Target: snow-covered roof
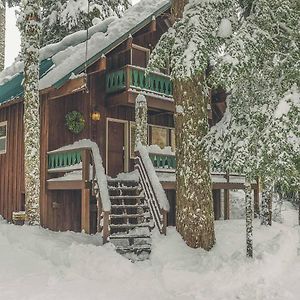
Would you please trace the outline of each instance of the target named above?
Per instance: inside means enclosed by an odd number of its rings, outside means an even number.
[[[86,31],[79,31],[66,37],[61,41],[55,44],[48,45],[40,50],[40,61],[52,61],[51,65],[47,71],[43,73],[40,79],[40,90],[51,87],[60,87],[74,74],[78,74],[84,71],[87,58],[87,65],[91,65],[103,55],[105,55],[127,39],[129,35],[133,35],[147,24],[151,22],[153,16],[158,16],[170,8],[170,0],[141,0],[140,2],[128,9],[121,18],[111,17],[90,28],[89,30],[87,53],[86,52]],[[23,71],[23,63],[18,59],[14,64],[0,73],[0,104],[8,100],[7,97],[13,98],[20,95],[7,93],[7,88],[16,77],[21,75]],[[20,86],[20,79],[18,82]]]

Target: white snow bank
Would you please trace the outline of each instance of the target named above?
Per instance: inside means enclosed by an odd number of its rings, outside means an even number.
[[[107,179],[103,165],[103,164],[99,149],[97,144],[88,139],[84,139],[79,141],[78,141],[70,145],[65,146],[50,152],[48,153],[53,153],[58,152],[75,149],[87,148],[92,150],[93,160],[94,160],[96,177],[100,189],[100,193],[102,205],[104,211],[110,211],[111,209],[111,204],[109,196],[107,181]]]
[[[142,160],[145,167],[156,196],[159,203],[161,209],[163,209],[167,211],[169,211],[170,207],[168,199],[157,175],[155,169],[151,160],[149,156],[149,151],[148,153],[147,147],[144,146],[140,143],[139,142],[135,150],[139,151]]]
[[[299,244],[299,227],[294,227],[295,224],[275,224],[270,228],[254,223],[254,260],[245,259],[245,225],[243,220],[231,221],[216,221],[216,231],[217,243],[211,252],[188,248],[176,231],[170,228],[166,237],[153,233],[153,249],[149,261],[133,263],[115,252],[112,245],[101,246],[101,235],[92,236],[80,233],[57,233],[36,227],[10,225],[0,221],[0,298],[8,300],[51,300],[55,299],[72,300],[102,300],[107,299],[154,300],[255,300],[299,300],[300,259],[297,255],[297,248]],[[297,211],[288,210],[288,214],[297,217]]]

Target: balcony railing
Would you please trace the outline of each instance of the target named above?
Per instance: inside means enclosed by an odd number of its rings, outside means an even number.
[[[120,70],[109,73],[106,78],[106,91],[108,94],[120,91],[125,90],[131,89],[144,90],[159,94],[169,97],[173,97],[173,86],[169,76],[159,73],[151,72],[146,75],[145,69],[138,67],[128,65]]]
[[[149,156],[152,162],[155,169],[164,170],[175,170],[176,168],[176,159],[175,155],[170,155],[153,153],[149,153]]]

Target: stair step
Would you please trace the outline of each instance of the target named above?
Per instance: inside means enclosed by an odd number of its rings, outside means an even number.
[[[145,227],[152,228],[152,225],[149,223],[143,223],[139,224],[110,224],[110,228],[113,229],[128,229],[141,228]]]
[[[122,187],[126,186],[135,187],[139,185],[139,181],[129,180],[121,180],[113,179],[109,179],[108,182],[108,186],[110,187],[114,186],[115,187]]]
[[[110,196],[110,199],[113,200],[122,200],[131,199],[129,200],[134,199],[138,200],[141,199],[145,199],[144,194],[143,196],[137,195],[139,196],[133,195],[120,195],[116,196]]]
[[[132,205],[126,204],[122,205],[124,204],[115,204],[111,205],[111,208],[117,208],[115,209],[120,208],[148,208],[148,205],[144,204],[136,204]]]
[[[137,254],[138,253],[145,252],[143,251],[150,253],[151,251],[151,245],[145,244],[146,245],[142,245],[122,246],[118,246],[116,247],[116,251],[121,254],[125,254],[126,253],[132,252]]]
[[[130,191],[141,190],[140,186],[120,186],[122,187],[109,186],[109,191],[116,191],[120,190],[125,191]]]
[[[145,213],[140,213],[138,214],[111,214],[110,217],[113,218],[117,218],[115,219],[122,218],[133,218],[144,217],[148,217],[150,216],[143,214]]]
[[[150,238],[152,237],[148,234],[114,234],[109,236],[110,239],[138,239],[140,238],[145,239]]]

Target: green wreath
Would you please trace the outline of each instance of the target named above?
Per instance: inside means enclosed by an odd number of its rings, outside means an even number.
[[[70,111],[65,117],[66,121],[66,125],[69,130],[73,133],[77,134],[81,133],[85,126],[85,120],[82,113],[81,113],[77,111]]]

